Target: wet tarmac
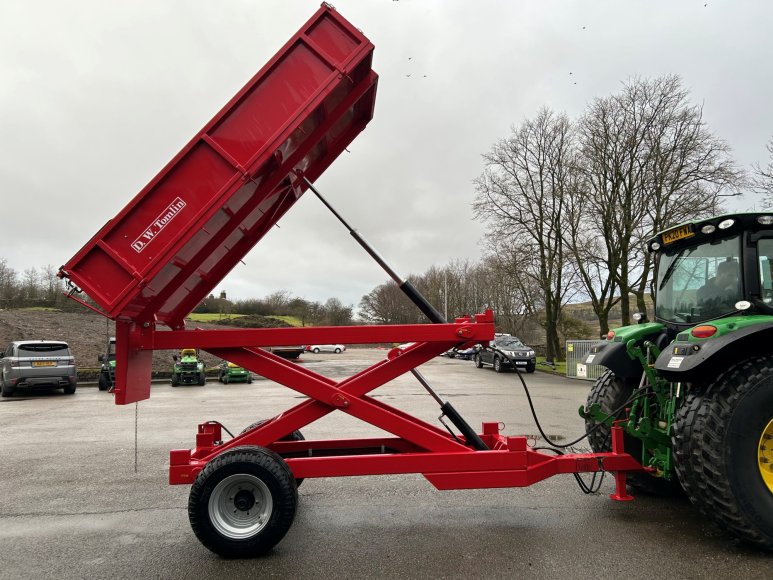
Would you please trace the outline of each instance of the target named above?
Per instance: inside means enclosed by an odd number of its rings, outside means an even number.
[[[299,511],[290,532],[266,558],[228,562],[206,550],[192,533],[187,516],[188,487],[167,485],[168,450],[193,447],[197,423],[216,419],[235,432],[259,418],[270,417],[297,403],[304,395],[262,379],[252,383],[179,387],[154,383],[151,398],[135,406],[115,407],[110,394],[82,385],[73,397],[56,393],[24,394],[0,401],[0,481],[0,578],[253,578],[257,576],[305,578],[695,578],[722,577],[769,578],[773,557],[731,540],[702,518],[686,500],[641,496],[632,502],[611,502],[612,478],[606,477],[597,495],[583,495],[572,476],[557,476],[528,488],[440,492],[419,475],[307,479],[299,489]],[[502,421],[507,435],[530,435],[541,445],[517,375],[475,368],[472,362],[438,358],[420,367],[424,377],[476,427],[483,421]],[[580,434],[584,425],[576,410],[584,401],[590,384],[537,372],[525,376],[545,433],[564,442]],[[372,396],[437,425],[438,406],[411,375],[406,375],[374,391]],[[337,380],[386,357],[386,350],[349,349],[345,354],[305,354],[301,366]],[[307,438],[339,438],[381,434],[380,430],[335,412],[303,429]]]

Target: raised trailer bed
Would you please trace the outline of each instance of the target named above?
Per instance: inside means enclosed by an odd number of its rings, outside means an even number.
[[[295,517],[298,484],[303,478],[421,472],[437,489],[525,486],[559,473],[614,471],[617,481],[616,499],[626,499],[625,473],[642,467],[623,451],[619,428],[613,428],[613,451],[605,453],[554,456],[530,450],[524,437],[505,437],[498,432],[497,422],[485,422],[479,434],[446,402],[441,401],[415,368],[454,346],[486,344],[494,338],[494,317],[491,311],[447,323],[408,282],[401,281],[355,231],[350,232],[385,269],[434,324],[415,325],[237,330],[189,330],[184,325],[185,317],[309,188],[322,199],[312,183],[372,119],[378,77],[371,68],[373,44],[329,5],[324,4],[314,16],[114,219],[110,221],[61,269],[60,275],[88,294],[101,312],[116,321],[115,402],[123,405],[150,397],[151,352],[156,349],[199,348],[290,388],[309,398],[272,419],[261,421],[224,443],[219,423],[199,424],[195,449],[175,450],[170,453],[170,484],[192,484],[188,513],[195,533],[208,548],[224,556],[252,556],[267,551],[283,537]],[[271,353],[267,347],[322,343],[386,343],[414,343],[406,349],[393,349],[385,359],[343,381],[334,381]],[[412,372],[439,404],[442,414],[457,428],[458,434],[417,419],[368,395],[406,372]],[[390,433],[390,437],[315,441],[305,441],[299,429],[332,412],[343,412]]]

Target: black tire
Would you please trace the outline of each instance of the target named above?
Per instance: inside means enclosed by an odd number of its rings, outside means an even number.
[[[527,364],[526,368],[526,372],[529,373],[534,373],[536,368],[536,363],[531,363],[533,364]]]
[[[249,376],[248,374],[247,382],[248,384],[252,384],[253,380],[251,373]]]
[[[591,404],[599,404],[603,412],[608,414],[614,411],[629,400],[639,381],[618,378],[611,370],[607,370],[594,384],[587,398],[586,408],[590,408]],[[645,472],[628,472],[627,482],[633,489],[649,495],[664,496],[676,496],[683,495],[679,482],[674,478],[670,480],[653,476]],[[585,424],[589,442],[593,451],[597,453],[611,451],[611,429],[604,425],[590,432],[598,424],[590,419],[586,419]],[[642,461],[642,445],[641,440],[626,434],[624,438],[624,450],[638,461]],[[623,410],[619,417],[623,416]]]
[[[224,384],[228,384],[230,380],[228,376],[224,376],[223,378],[222,376],[222,381],[220,381]]]
[[[173,387],[177,387],[179,384],[179,375],[177,374],[173,374],[171,378],[171,386]]]
[[[481,358],[480,354],[476,353],[473,358],[476,368],[482,368],[483,366],[483,362]]]
[[[206,383],[206,377],[205,373],[201,372],[203,373],[199,373],[197,384],[200,386],[204,386]]]
[[[6,384],[4,380],[5,379],[0,378],[0,393],[2,397],[10,397],[14,394],[14,389]]]
[[[98,381],[98,389],[101,391],[105,391],[109,389],[111,385],[111,382],[108,374],[101,372]]]
[[[297,507],[297,490],[290,470],[282,458],[268,449],[260,447],[244,446],[234,448],[214,458],[198,475],[191,489],[188,506],[189,520],[196,536],[208,549],[226,558],[248,558],[265,554],[283,538],[293,523]]]
[[[221,371],[218,376],[218,380],[220,383],[227,384],[224,379],[224,375]]]
[[[341,353],[341,349],[339,348],[335,348],[334,352],[335,354],[339,354]]]
[[[690,499],[704,515],[741,540],[773,552],[773,451],[773,357],[767,356],[747,360],[730,367],[701,393],[690,393],[678,411],[673,440],[678,475]]]
[[[77,384],[70,384],[68,385],[63,387],[63,390],[64,394],[69,394],[67,395],[73,394],[75,393],[77,388]]]
[[[320,349],[318,348],[314,348],[312,351],[313,353],[318,354],[320,351]]]
[[[279,439],[281,441],[303,441],[306,439],[303,435],[300,430],[296,430],[291,433]],[[242,434],[265,423],[271,419],[261,419],[249,425],[242,430],[239,434]],[[296,486],[300,486],[304,479],[305,478],[296,478]]]
[[[493,360],[493,370],[498,373],[500,373],[504,371],[501,360],[498,356],[495,356]]]

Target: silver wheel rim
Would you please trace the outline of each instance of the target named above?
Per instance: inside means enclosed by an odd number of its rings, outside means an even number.
[[[210,496],[208,508],[210,520],[215,529],[222,535],[230,539],[246,539],[252,537],[261,531],[267,525],[273,510],[271,493],[265,483],[257,477],[249,474],[237,474],[228,477],[219,482]]]

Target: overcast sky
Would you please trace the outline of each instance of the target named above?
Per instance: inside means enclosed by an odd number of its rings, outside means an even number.
[[[773,2],[765,0],[561,1],[339,0],[334,7],[375,43],[373,66],[380,76],[374,119],[315,184],[341,214],[373,244],[397,272],[405,275],[481,254],[482,226],[471,218],[472,180],[482,172],[481,153],[544,105],[578,118],[592,98],[616,92],[631,76],[680,75],[712,130],[729,143],[740,166],[767,161],[765,145],[773,133]],[[0,7],[0,254],[15,270],[65,263],[108,219],[112,218],[294,33],[319,7],[318,0],[108,1],[1,0]],[[306,194],[218,287],[232,298],[261,297],[278,290],[319,302],[335,296],[351,306],[387,277],[311,194]],[[750,209],[759,199],[750,195],[733,200],[736,209]]]

